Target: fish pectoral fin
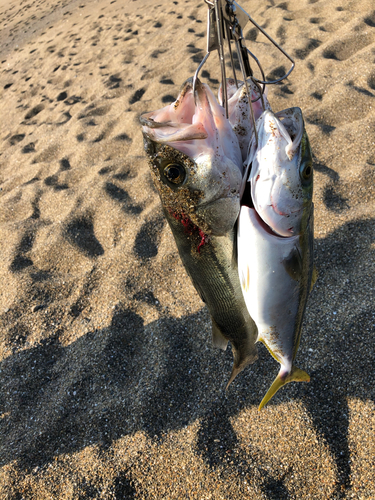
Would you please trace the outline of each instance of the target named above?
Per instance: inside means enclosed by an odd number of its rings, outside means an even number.
[[[310,382],[310,376],[304,371],[300,369],[293,366],[291,372],[287,375],[282,377],[283,371],[281,370],[261,402],[258,409],[260,411],[268,402],[281,387],[290,382]]]
[[[310,291],[312,290],[317,280],[318,276],[318,272],[316,267],[314,264],[312,275],[312,277]]]
[[[226,350],[228,342],[228,341],[224,336],[221,331],[219,327],[213,318],[211,318],[212,320],[212,339],[214,347],[221,348],[219,349]]]

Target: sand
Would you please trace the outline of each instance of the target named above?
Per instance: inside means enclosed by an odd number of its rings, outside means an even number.
[[[190,282],[181,263],[148,170],[139,123],[140,112],[154,110],[174,100],[183,81],[192,75],[205,52],[206,4],[194,1],[100,0],[96,1],[0,0],[0,398],[0,499],[45,499],[375,499],[374,330],[375,196],[375,12],[372,0],[333,0],[245,1],[241,4],[296,60],[296,68],[284,83],[268,89],[273,110],[301,106],[314,155],[316,264],[320,275],[308,303],[297,364],[311,375],[310,384],[289,384],[259,413],[257,407],[279,368],[262,346],[258,361],[238,376],[226,394],[224,388],[231,370],[232,354],[212,348],[209,315]],[[262,63],[268,76],[280,75],[290,64],[247,24],[245,31],[248,45]],[[201,77],[216,90],[220,76],[217,55],[212,54]]]

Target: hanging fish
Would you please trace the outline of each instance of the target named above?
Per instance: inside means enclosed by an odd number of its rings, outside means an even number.
[[[243,161],[245,161],[249,153],[249,145],[251,145],[254,131],[246,85],[242,81],[238,81],[238,89],[234,79],[230,78],[226,80],[228,104],[228,118],[234,132],[238,140],[241,151]],[[251,95],[253,115],[256,121],[266,109],[270,109],[270,105],[267,98],[267,88],[262,96],[258,87],[250,78],[247,82]],[[222,88],[220,84],[218,96],[220,105],[222,105]]]
[[[212,318],[213,343],[224,350],[230,340],[234,356],[234,365],[228,385],[243,368],[257,359],[257,349],[255,345],[257,334],[256,327],[247,310],[241,290],[238,274],[235,247],[236,230],[235,225],[240,209],[240,197],[239,192],[243,175],[241,151],[236,137],[222,107],[218,103],[208,86],[197,80],[195,100],[193,95],[192,82],[190,78],[184,84],[176,101],[160,110],[142,115],[140,121],[143,126],[144,144],[155,185],[159,193],[164,213],[173,233],[181,259],[198,293],[207,306]]]
[[[300,340],[303,317],[313,277],[313,172],[311,151],[300,108],[291,108],[275,115],[267,109],[257,121],[258,147],[254,143],[248,161],[252,163],[250,176],[251,196],[247,195],[247,203],[241,207],[238,228],[238,268],[243,294],[248,310],[258,329],[257,340],[265,344],[271,354],[281,365],[279,373],[259,406],[260,410],[284,384],[294,381],[309,381],[308,373],[293,366]]]

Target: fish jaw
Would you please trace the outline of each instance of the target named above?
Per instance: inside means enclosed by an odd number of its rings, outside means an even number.
[[[184,84],[176,101],[165,107],[153,112],[142,114],[140,118],[144,133],[148,134],[149,138],[156,142],[170,145],[193,159],[197,158],[202,155],[216,156],[220,160],[224,157],[230,159],[237,167],[242,175],[242,158],[237,138],[232,129],[230,124],[225,115],[225,110],[220,106],[208,85],[204,84],[197,80],[195,99],[193,93],[192,79],[190,78]]]
[[[253,166],[249,177],[253,202],[259,216],[270,226],[273,231],[281,236],[287,237],[300,234],[301,228],[301,220],[306,203],[311,202],[311,193],[304,185],[301,179],[301,167],[302,151],[301,142],[307,140],[301,110],[297,108],[291,108],[275,115],[270,110],[266,110],[257,121],[259,146],[252,159]],[[312,165],[309,171],[312,172]]]
[[[281,367],[279,373],[264,397],[261,402],[258,409],[260,411],[270,400],[274,396],[278,390],[286,384],[294,381],[297,382],[310,382],[310,376],[304,371],[300,369],[293,366],[290,371],[286,371],[283,367]]]

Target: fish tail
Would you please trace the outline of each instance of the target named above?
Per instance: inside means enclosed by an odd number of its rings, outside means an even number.
[[[258,409],[260,411],[274,395],[278,390],[286,384],[293,381],[298,382],[310,382],[310,376],[304,371],[300,369],[293,366],[289,374],[285,374],[285,372],[282,368],[261,402]]]
[[[233,365],[232,372],[228,382],[225,390],[228,390],[229,386],[231,383],[242,370],[243,370],[244,366],[237,366]]]

